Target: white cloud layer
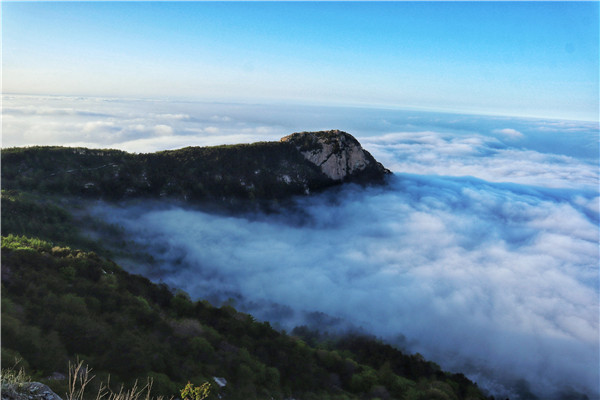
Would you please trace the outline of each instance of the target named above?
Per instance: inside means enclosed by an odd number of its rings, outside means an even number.
[[[4,96],[2,147],[45,145],[80,146],[94,148],[115,148],[138,153],[192,146],[205,146],[264,140],[277,140],[283,135],[283,131],[256,121],[238,120],[228,116],[215,114],[219,106],[207,104],[198,104],[178,103],[175,108],[173,104],[146,100],[128,101],[124,100],[89,98],[20,96]],[[165,113],[165,108],[173,111]]]
[[[495,182],[509,182],[550,187],[576,187],[587,186],[593,188],[598,186],[598,170],[596,162],[590,162],[565,155],[539,152],[534,150],[510,147],[493,137],[476,134],[465,136],[444,132],[423,131],[425,132],[410,132],[394,133],[363,139],[363,145],[371,150],[372,154],[387,167],[396,172],[458,176],[472,176]]]

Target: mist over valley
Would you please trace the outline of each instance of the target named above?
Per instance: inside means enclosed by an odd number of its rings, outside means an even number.
[[[27,141],[128,149],[139,144],[147,149],[277,139],[294,131],[338,127],[352,133],[372,155],[395,173],[384,186],[362,186],[351,184],[301,198],[273,213],[214,213],[183,203],[134,200],[117,204],[96,202],[86,208],[93,216],[121,227],[124,236],[154,258],[150,262],[126,256],[121,262],[125,268],[218,304],[233,300],[236,307],[289,331],[300,324],[331,333],[355,330],[373,334],[410,352],[418,352],[451,370],[464,372],[492,394],[517,398],[524,393],[522,379],[535,395],[549,399],[572,390],[598,397],[598,216],[597,125],[592,123],[386,110],[272,106],[264,107],[217,104],[129,103],[88,99],[52,99],[57,105],[32,118],[21,118],[27,110],[16,97],[8,99],[6,143],[23,144]],[[70,128],[94,127],[93,141],[69,142]],[[53,120],[64,129],[45,140],[37,134],[37,124],[50,127]],[[34,136],[16,138],[16,126]],[[84,112],[92,101],[98,114]]]
[[[123,262],[135,272],[184,290],[196,298],[206,298],[217,304],[233,300],[234,306],[288,330],[300,325],[334,333],[356,330],[376,335],[411,352],[418,352],[452,370],[462,371],[493,393],[515,397],[514,383],[525,378],[533,391],[547,397],[569,388],[585,392],[594,389],[597,373],[597,238],[596,211],[587,207],[595,201],[595,193],[533,189],[516,185],[493,184],[473,178],[451,178],[397,174],[386,188],[349,187],[298,200],[297,208],[274,214],[226,215],[208,213],[180,205],[135,204],[116,206],[104,204],[92,207],[92,214],[123,227],[126,235],[154,257],[154,263]]]

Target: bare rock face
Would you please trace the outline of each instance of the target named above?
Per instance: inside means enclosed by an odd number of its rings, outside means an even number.
[[[351,134],[337,130],[309,132],[294,133],[281,139],[282,142],[289,142],[295,145],[304,157],[313,164],[317,165],[326,176],[335,181],[343,181],[360,177],[367,177],[371,179],[380,178],[391,172],[386,169],[370,155]]]
[[[2,400],[60,400],[62,399],[47,386],[38,382],[32,382],[19,385],[3,385],[2,390]]]

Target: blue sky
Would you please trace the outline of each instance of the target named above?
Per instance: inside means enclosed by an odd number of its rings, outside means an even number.
[[[313,2],[301,3],[279,2],[185,2],[181,3],[153,2],[42,3],[32,2],[2,2],[3,93],[195,99],[219,101],[271,102],[382,106],[570,119],[598,120],[598,2],[468,2],[462,3],[388,2]]]

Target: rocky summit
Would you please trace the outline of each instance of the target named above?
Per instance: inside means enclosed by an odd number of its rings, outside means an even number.
[[[295,133],[281,139],[282,142],[293,143],[305,158],[305,159],[318,166],[325,175],[335,181],[345,181],[362,176],[374,178],[381,177],[391,172],[372,157],[370,153],[363,149],[359,142],[351,134],[338,130],[329,130],[331,131],[305,132]]]

